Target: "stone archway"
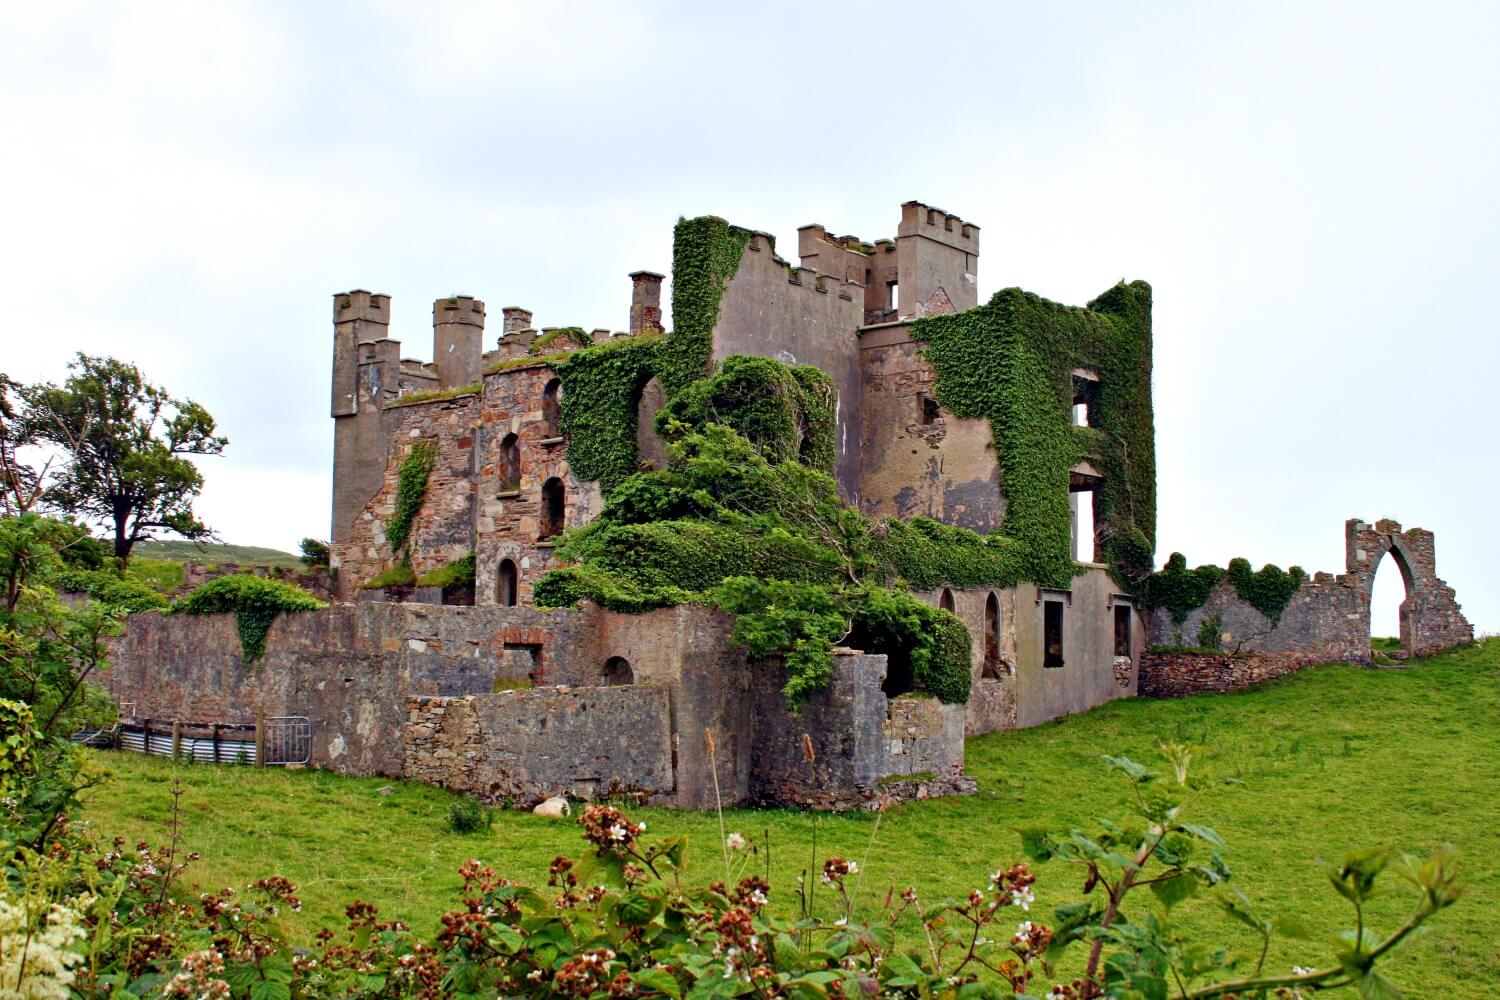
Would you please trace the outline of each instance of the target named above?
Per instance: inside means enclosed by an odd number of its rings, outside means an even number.
[[[1436,576],[1433,532],[1418,528],[1404,531],[1398,522],[1386,518],[1372,525],[1357,519],[1346,521],[1346,566],[1360,589],[1364,614],[1361,624],[1366,649],[1369,645],[1371,603],[1377,570],[1387,553],[1393,557],[1402,575],[1407,594],[1400,607],[1400,637],[1403,656],[1421,656],[1474,641],[1472,627],[1462,614],[1452,588]]]

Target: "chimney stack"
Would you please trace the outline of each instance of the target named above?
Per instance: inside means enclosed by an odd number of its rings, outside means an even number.
[[[657,273],[643,270],[631,273],[632,289],[629,328],[632,335],[647,331],[662,331],[661,286],[664,276]]]

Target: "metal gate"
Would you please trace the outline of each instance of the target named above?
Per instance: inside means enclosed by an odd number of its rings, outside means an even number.
[[[309,718],[300,716],[266,717],[264,731],[265,765],[297,765],[306,764],[310,761],[312,740],[312,728]]]

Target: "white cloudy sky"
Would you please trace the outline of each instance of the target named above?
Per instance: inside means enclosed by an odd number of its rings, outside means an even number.
[[[455,292],[535,309],[539,325],[624,326],[630,269],[669,270],[670,226],[679,215],[714,213],[791,238],[808,221],[871,238],[893,234],[901,201],[917,197],[982,225],[981,294],[1012,284],[1079,304],[1122,277],[1154,284],[1161,557],[1182,549],[1193,563],[1233,557],[1341,571],[1343,519],[1390,516],[1437,531],[1441,570],[1481,629],[1500,629],[1493,521],[1496,339],[1500,60],[1492,52],[1500,18],[1494,5],[1359,3],[954,4],[266,3],[10,3],[0,5],[0,369],[22,379],[59,378],[73,351],[117,354],[215,413],[232,446],[210,464],[202,510],[227,541],[285,547],[328,532],[330,294],[356,286],[390,293],[407,353],[428,356],[431,300]],[[1399,579],[1383,575],[1376,630],[1393,631]]]

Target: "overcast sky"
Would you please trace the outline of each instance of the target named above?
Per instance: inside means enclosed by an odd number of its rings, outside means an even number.
[[[1123,277],[1155,287],[1155,389],[1160,497],[1158,561],[1181,549],[1193,564],[1235,557],[1342,572],[1344,519],[1392,517],[1437,531],[1439,567],[1478,628],[1500,631],[1500,575],[1495,572],[1496,291],[1500,161],[1500,15],[1491,4],[719,4],[212,3],[73,4],[51,1],[0,6],[0,369],[20,379],[59,379],[75,350],[136,361],[150,378],[207,406],[232,442],[224,458],[208,461],[201,511],[226,541],[284,547],[329,532],[331,294],[358,286],[393,295],[394,331],[410,356],[429,357],[431,300],[456,292],[535,310],[537,324],[624,328],[631,269],[669,270],[671,226],[679,215],[718,214],[794,243],[795,227],[812,221],[869,239],[894,235],[901,201],[918,198],[982,225],[981,297],[1011,284],[1079,305]],[[1394,632],[1400,577],[1382,567],[1375,632]]]

